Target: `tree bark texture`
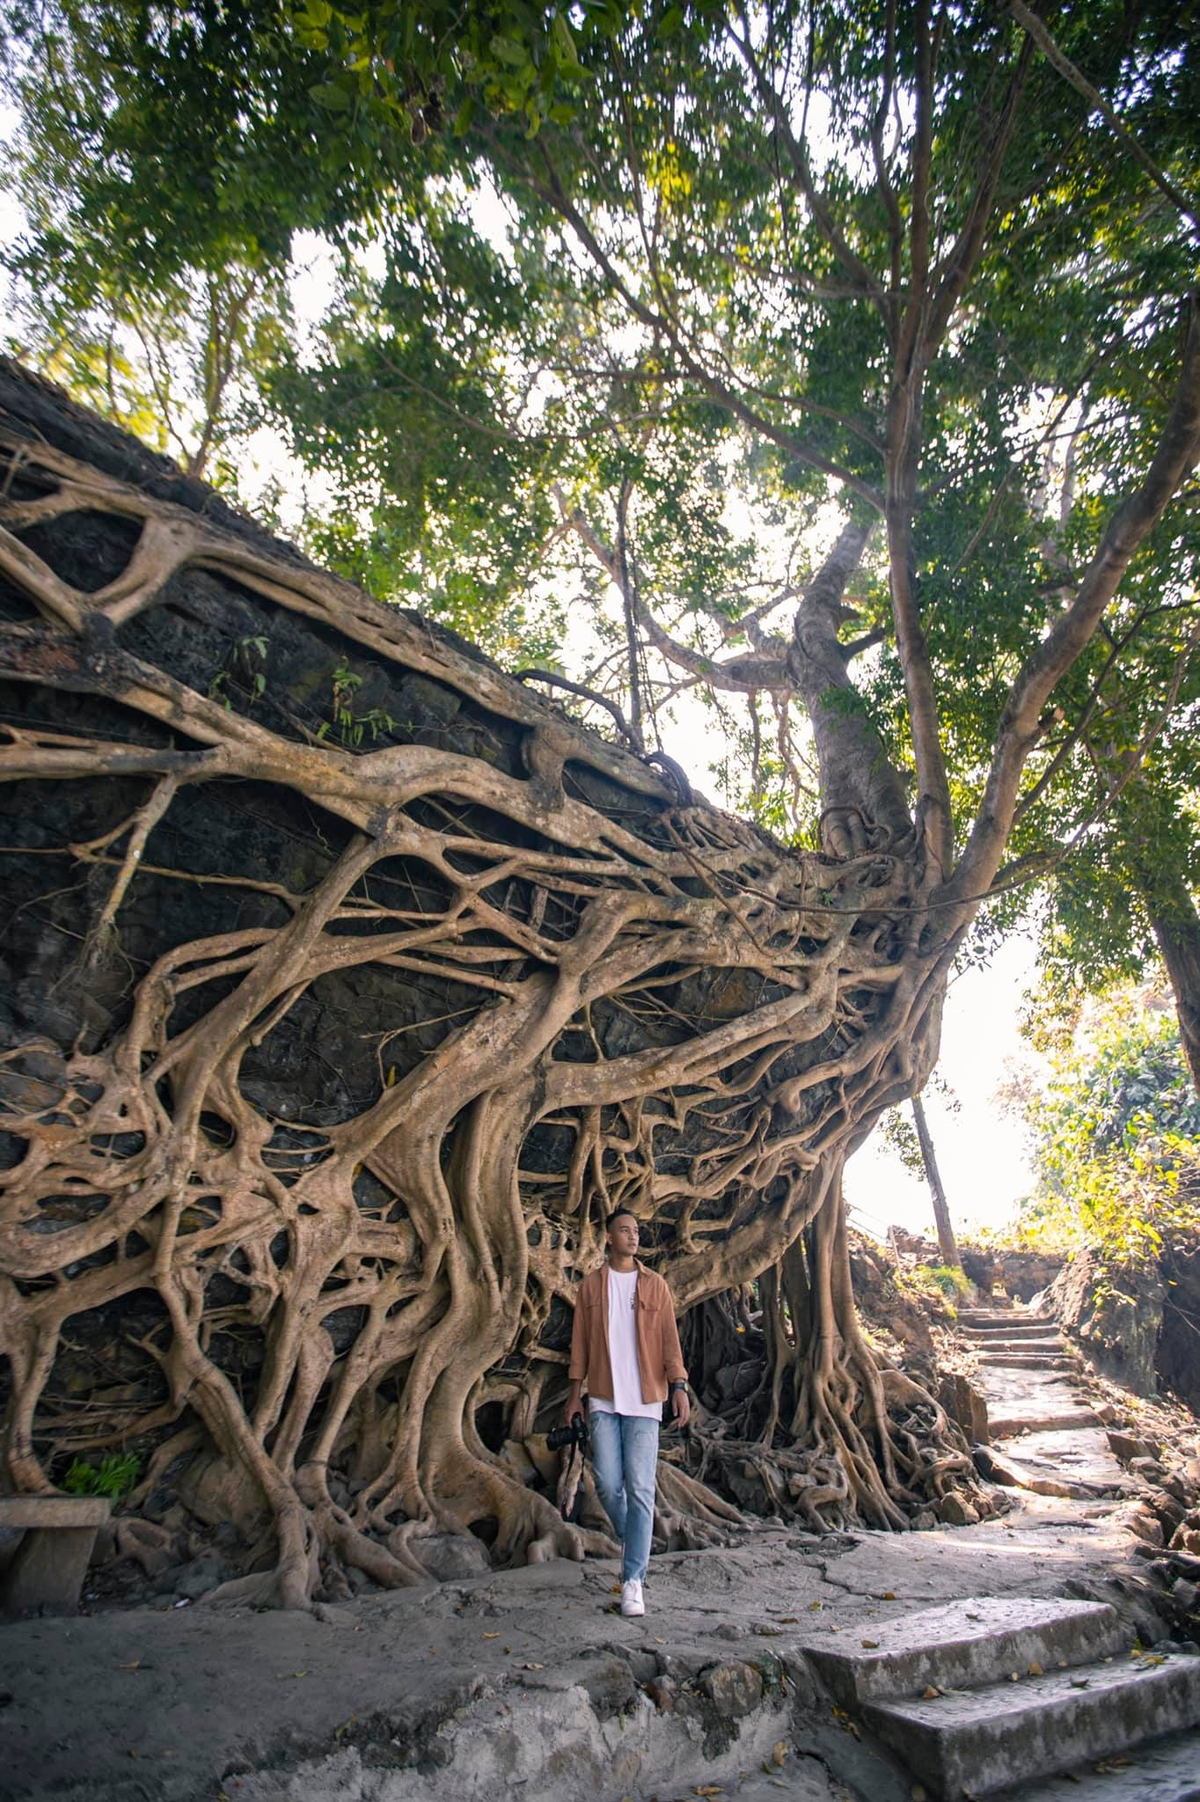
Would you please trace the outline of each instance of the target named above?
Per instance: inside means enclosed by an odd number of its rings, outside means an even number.
[[[923,905],[936,878],[855,718],[864,787],[841,794],[843,829],[823,853],[800,853],[688,796],[666,772],[580,728],[454,638],[315,569],[171,467],[9,364],[0,367],[0,795],[7,1001],[0,1025],[0,1343],[7,1358],[6,1477],[17,1490],[50,1490],[74,1455],[132,1446],[147,1462],[133,1504],[186,1488],[273,1562],[243,1593],[290,1606],[339,1590],[349,1566],[388,1586],[419,1580],[423,1536],[484,1530],[501,1561],[605,1549],[602,1523],[569,1524],[517,1454],[562,1403],[574,1284],[601,1257],[606,1214],[630,1205],[681,1312],[716,1308],[760,1276],[774,1347],[752,1441],[702,1405],[692,1454],[662,1464],[659,1528],[666,1543],[703,1543],[739,1517],[711,1488],[740,1458],[769,1466],[778,1504],[824,1526],[861,1516],[896,1526],[970,1472],[964,1448],[933,1403],[867,1347],[853,1312],[840,1190],[842,1163],[882,1110],[909,1095],[931,1068],[954,936]]]

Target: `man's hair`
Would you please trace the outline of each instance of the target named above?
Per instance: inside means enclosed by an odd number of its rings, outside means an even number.
[[[626,1206],[620,1206],[609,1215],[606,1220],[606,1232],[610,1230],[619,1218],[626,1215],[634,1219],[636,1224],[637,1218],[632,1209]]]

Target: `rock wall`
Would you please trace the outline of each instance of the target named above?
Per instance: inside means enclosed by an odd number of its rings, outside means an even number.
[[[1165,1285],[1162,1304],[1162,1318],[1156,1355],[1156,1366],[1160,1382],[1200,1413],[1200,1244],[1187,1247],[1168,1247],[1162,1259],[1162,1273]]]

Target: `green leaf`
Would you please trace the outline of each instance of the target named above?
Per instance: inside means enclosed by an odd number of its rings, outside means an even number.
[[[489,48],[496,59],[515,69],[524,67],[531,60],[528,50],[522,45],[507,37],[496,35],[491,38]]]
[[[329,82],[317,84],[309,89],[310,96],[318,105],[334,111],[348,111],[352,105],[352,98],[342,86]]]

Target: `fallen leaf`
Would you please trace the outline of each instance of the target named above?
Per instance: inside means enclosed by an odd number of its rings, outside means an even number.
[[[797,1624],[798,1617],[792,1616],[784,1616],[782,1617],[778,1617],[782,1625],[793,1624]]]
[[[928,1685],[922,1693],[922,1699],[927,1700],[938,1699],[942,1692],[933,1685]]]
[[[882,1599],[886,1601],[895,1601],[896,1599],[894,1592],[888,1591],[883,1593],[881,1600]]]
[[[1020,1681],[1020,1674],[1014,1671],[1010,1673],[1010,1681],[1015,1683]]]
[[[927,1793],[921,1785],[918,1784],[913,1786],[910,1792],[911,1802],[927,1802]]]
[[[1086,1689],[1090,1685],[1090,1680],[1086,1678],[1072,1678],[1070,1681],[1070,1686],[1079,1689]]]
[[[718,1785],[703,1785],[694,1787],[692,1793],[699,1797],[710,1797],[722,1795],[722,1787]]]
[[[879,1642],[874,1640],[864,1638],[861,1642],[863,1649],[878,1649]]]
[[[498,1639],[500,1636],[498,1632],[484,1632],[481,1636],[482,1640],[487,1641]]]
[[[785,1764],[789,1749],[786,1741],[780,1740],[773,1749],[772,1760],[776,1767],[781,1767]]]
[[[813,1600],[809,1605],[810,1611],[820,1611],[824,1604],[819,1600]]]
[[[544,1664],[533,1662],[526,1662],[522,1668],[531,1671],[538,1671],[544,1668]]]
[[[357,1719],[357,1713],[350,1717],[339,1727],[335,1730],[335,1741],[339,1742],[348,1730],[353,1726]]]
[[[1035,1661],[1030,1664],[1027,1674],[1032,1677],[1039,1677],[1044,1674],[1043,1668],[1039,1662]]]
[[[129,1671],[134,1671],[140,1668],[141,1663],[141,1659],[136,1659],[129,1663],[120,1664],[116,1667],[118,1670]]]

